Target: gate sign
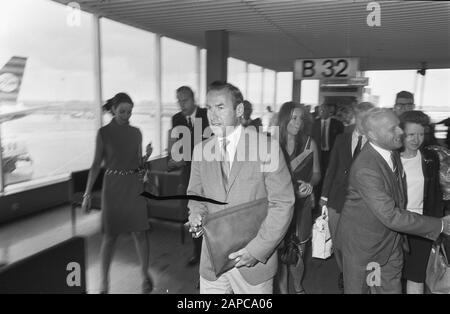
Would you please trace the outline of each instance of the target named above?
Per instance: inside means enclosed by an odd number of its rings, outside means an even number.
[[[338,78],[343,78],[341,79],[356,77],[359,66],[359,58],[326,58],[324,59],[300,59],[295,61],[294,68],[294,79],[299,80],[317,79]]]

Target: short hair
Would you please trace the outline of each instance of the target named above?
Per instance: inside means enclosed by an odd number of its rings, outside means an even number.
[[[362,125],[365,134],[369,134],[367,133],[372,130],[373,127],[377,125],[378,124],[373,121],[376,120],[381,116],[385,115],[389,113],[394,114],[391,109],[386,108],[382,108],[376,107],[374,108],[369,110],[362,120]]]
[[[233,108],[236,109],[239,104],[243,103],[244,100],[241,91],[235,86],[229,83],[222,81],[213,81],[208,87],[208,92],[211,91],[220,91],[225,89],[226,90],[231,94],[233,104]]]
[[[183,86],[179,87],[176,91],[177,95],[179,93],[185,93],[189,95],[193,100],[194,98],[194,93],[192,89],[190,87],[186,86]]]
[[[376,107],[375,106],[373,103],[369,102],[361,102],[356,104],[355,104],[352,106],[353,110],[355,113],[356,114],[360,113],[367,112],[372,109]]]
[[[414,111],[408,111],[401,114],[399,118],[400,120],[400,126],[403,130],[407,122],[408,123],[413,123],[418,124],[424,127],[424,128],[429,126],[430,124],[430,118],[428,115],[421,111],[417,110],[412,110]]]
[[[396,102],[398,98],[404,98],[411,99],[414,104],[414,96],[411,92],[405,91],[400,91],[400,92],[396,94]]]

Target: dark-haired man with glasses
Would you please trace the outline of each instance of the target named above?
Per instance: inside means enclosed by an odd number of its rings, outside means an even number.
[[[393,110],[396,114],[398,116],[399,116],[404,112],[411,111],[415,109],[414,99],[414,95],[411,93],[407,91],[399,91],[401,92],[397,93],[395,102]]]

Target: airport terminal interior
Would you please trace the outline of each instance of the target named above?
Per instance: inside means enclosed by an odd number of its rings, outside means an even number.
[[[414,107],[428,114],[437,145],[449,149],[450,85],[450,2],[416,1],[204,0],[0,0],[0,293],[105,293],[102,283],[102,241],[105,230],[102,208],[103,169],[89,196],[93,209],[86,213],[82,208],[89,172],[94,160],[98,129],[113,124],[116,118],[101,107],[119,93],[129,94],[134,104],[130,123],[142,132],[142,156],[150,142],[153,150],[144,163],[153,193],[161,197],[185,194],[183,188],[186,168],[171,169],[172,128],[175,115],[182,110],[178,90],[182,86],[190,87],[197,108],[207,108],[208,85],[215,81],[226,81],[236,86],[252,107],[248,121],[261,119],[262,131],[270,135],[271,127],[277,127],[276,116],[283,104],[292,101],[299,103],[316,119],[322,104],[334,105],[334,118],[347,128],[355,124],[351,109],[358,103],[370,101],[375,107],[393,108],[399,91],[409,91],[413,96]],[[189,212],[185,200],[175,198],[167,201],[145,199],[145,216],[150,228],[144,233],[149,249],[149,275],[152,281],[151,294],[196,294],[200,292],[198,246],[187,225]],[[118,237],[110,271],[108,294],[138,294],[143,292],[140,258],[132,234],[126,233]],[[343,290],[335,254],[322,258],[312,257],[312,243],[308,240],[304,254],[303,294],[341,294]],[[320,208],[312,206],[311,213],[313,220],[321,215]],[[290,293],[298,292],[291,282]]]

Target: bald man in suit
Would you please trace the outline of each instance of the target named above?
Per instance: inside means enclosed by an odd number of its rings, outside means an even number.
[[[405,233],[419,236],[435,241],[441,233],[450,234],[450,216],[442,219],[420,215],[406,210],[406,181],[399,155],[397,150],[402,146],[402,138],[403,132],[399,126],[399,120],[391,110],[376,108],[370,111],[363,121],[364,130],[369,142],[361,152],[353,164],[350,173],[347,195],[337,229],[336,245],[341,250],[343,257],[344,287],[344,293],[401,293],[401,277],[403,265],[403,242]]]

